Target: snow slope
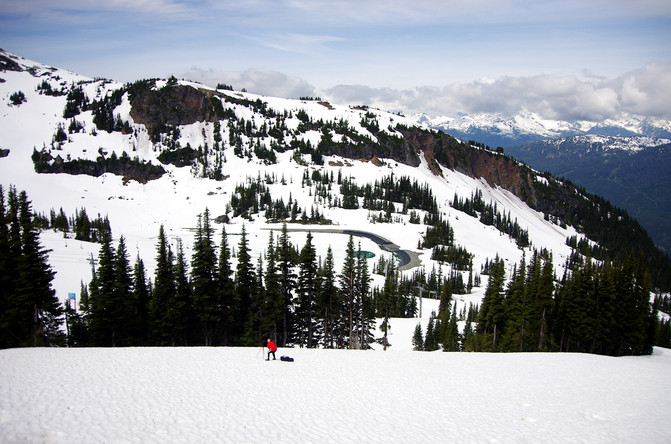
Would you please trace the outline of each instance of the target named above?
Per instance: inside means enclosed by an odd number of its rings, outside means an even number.
[[[399,351],[371,352],[336,350],[278,349],[278,361],[266,362],[259,348],[128,348],[124,349],[17,349],[0,351],[0,434],[3,442],[76,443],[216,442],[335,443],[356,442],[537,443],[668,443],[671,439],[671,384],[668,378],[671,367],[671,352],[658,348],[652,356],[620,358],[577,354],[485,354]],[[279,361],[280,354],[295,357],[293,364]]]
[[[90,217],[109,216],[115,244],[123,234],[132,263],[139,254],[147,268],[147,275],[153,277],[158,229],[163,224],[174,249],[178,238],[183,242],[187,259],[191,257],[191,247],[198,218],[207,208],[213,218],[225,214],[236,185],[268,175],[278,180],[268,187],[273,199],[293,197],[308,213],[314,206],[339,229],[356,229],[376,233],[405,249],[417,251],[427,272],[442,266],[430,259],[430,251],[417,248],[427,228],[424,224],[409,224],[409,215],[394,214],[397,223],[371,223],[368,209],[349,210],[333,207],[316,196],[315,187],[301,184],[305,169],[348,178],[362,186],[393,173],[397,177],[405,176],[429,185],[445,217],[455,230],[455,243],[468,249],[474,256],[474,272],[478,273],[482,264],[498,255],[507,261],[509,270],[529,251],[520,250],[513,239],[449,206],[456,194],[465,199],[476,190],[482,190],[485,202],[496,203],[500,211],[509,212],[528,233],[533,248],[553,250],[558,276],[562,273],[561,267],[571,250],[565,244],[566,238],[577,233],[570,227],[565,229],[544,220],[543,214],[534,211],[510,192],[454,171],[444,170],[444,178],[434,175],[424,160],[416,169],[385,158],[381,167],[369,162],[326,157],[323,166],[302,166],[295,161],[292,150],[277,154],[277,164],[266,165],[255,158],[240,158],[234,154],[223,129],[224,160],[222,172],[227,178],[221,182],[195,176],[191,167],[163,166],[168,173],[143,185],[108,173],[98,177],[61,174],[36,174],[31,158],[33,150],[49,146],[59,124],[67,128],[69,120],[62,117],[67,97],[40,95],[37,87],[46,80],[56,89],[81,85],[90,101],[122,86],[109,81],[93,80],[16,57],[30,71],[1,73],[6,82],[0,84],[0,148],[11,150],[9,156],[0,159],[0,183],[6,191],[11,184],[27,192],[35,211],[48,215],[50,210],[63,208],[66,215],[72,215],[80,208],[85,208]],[[55,155],[94,159],[101,152],[121,156],[123,152],[157,164],[157,147],[150,141],[144,125],[132,123],[128,101],[126,97],[113,113],[133,125],[134,133],[96,131],[90,110],[75,116],[86,130],[71,134],[61,148],[51,149]],[[56,273],[54,284],[58,297],[64,299],[73,292],[78,294],[82,282],[87,285],[91,275],[91,257],[97,259],[97,246],[65,238],[60,233],[46,232],[42,235],[43,246],[51,250],[50,263]],[[400,116],[370,109],[362,110],[316,102],[264,97],[251,94],[225,91],[250,101],[262,100],[278,112],[304,110],[316,121],[346,121],[360,133],[369,133],[360,123],[364,114],[375,115],[381,129],[391,128],[398,122],[412,124]],[[252,221],[235,218],[226,227],[230,245],[235,251],[244,224],[254,260],[267,249],[270,228],[278,235],[282,225],[268,225],[261,213]],[[195,147],[213,143],[213,124],[198,122],[180,126],[179,144]],[[317,254],[324,258],[329,245],[333,248],[338,272],[342,263],[347,236],[314,232]],[[225,104],[234,109],[237,116],[261,125],[263,117],[240,105]],[[389,255],[368,239],[357,239],[363,249],[379,255]],[[24,92],[27,101],[19,106],[10,104],[9,95],[18,90]],[[291,233],[292,240],[299,248],[304,244],[306,233]],[[218,246],[221,225],[215,224],[215,242]],[[287,127],[298,125],[298,118],[287,118]],[[320,134],[313,130],[301,136],[309,138]],[[483,288],[476,288],[474,300],[479,300]],[[339,188],[336,184],[331,192],[339,197]],[[294,228],[310,229],[304,224]],[[443,273],[450,267],[443,265]]]

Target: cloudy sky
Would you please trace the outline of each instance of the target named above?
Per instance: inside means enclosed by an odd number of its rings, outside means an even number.
[[[624,112],[671,119],[671,0],[264,0],[56,0],[0,0],[0,48],[27,58],[93,77],[103,77],[125,82],[142,78],[176,76],[214,85],[221,82],[262,94],[290,97],[322,95],[338,103],[367,104],[394,111],[452,115],[457,113],[498,112],[508,116],[525,109],[549,118],[602,120]]]

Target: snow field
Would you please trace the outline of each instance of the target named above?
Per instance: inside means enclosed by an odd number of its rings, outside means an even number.
[[[669,375],[671,354],[660,348],[651,357],[621,358],[576,354],[486,354],[433,352],[278,349],[276,361],[266,362],[261,348],[144,348],[94,349],[16,349],[0,351],[0,434],[5,442],[81,443],[100,442],[275,442],[284,443],[307,442],[500,442],[662,443],[671,440]],[[292,364],[278,360],[283,353],[296,358]]]

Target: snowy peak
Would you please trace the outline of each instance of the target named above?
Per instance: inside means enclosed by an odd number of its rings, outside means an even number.
[[[441,130],[465,140],[473,139],[491,146],[508,146],[545,139],[552,139],[589,134],[613,137],[648,137],[653,139],[662,138],[671,138],[671,122],[665,120],[622,113],[618,118],[607,119],[602,122],[578,121],[573,122],[543,118],[539,114],[526,111],[522,111],[511,117],[505,117],[499,113],[488,114],[484,113],[451,117],[442,116],[433,118],[426,115],[412,116],[417,123],[428,127]]]

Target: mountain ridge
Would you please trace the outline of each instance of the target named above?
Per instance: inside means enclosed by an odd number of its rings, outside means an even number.
[[[192,177],[227,181],[226,166],[235,157],[251,166],[251,171],[272,167],[281,156],[301,167],[324,168],[324,158],[343,158],[347,162],[365,160],[389,169],[395,161],[413,168],[424,167],[441,181],[449,181],[447,172],[452,170],[484,182],[489,187],[507,190],[550,220],[567,219],[560,223],[576,224],[585,230],[585,212],[589,206],[604,206],[600,199],[585,206],[591,197],[572,191],[559,181],[540,174],[507,156],[462,142],[445,133],[414,125],[412,119],[364,107],[347,107],[314,100],[294,100],[260,96],[249,93],[214,89],[176,78],[143,80],[125,85],[101,79],[95,80],[32,62],[4,53],[5,65],[12,66],[3,76],[29,74],[20,81],[33,85],[26,91],[27,103],[6,104],[18,117],[25,110],[30,117],[35,101],[52,110],[50,114],[42,113],[42,119],[46,119],[39,132],[30,134],[34,167],[41,172],[102,175],[107,171],[128,175],[124,180],[148,181],[151,177],[142,175],[143,168],[156,168],[155,179],[164,175],[174,177],[180,167],[174,170],[159,160],[160,156],[182,156],[181,170],[187,165]],[[601,229],[594,225],[588,236],[600,236]],[[11,89],[5,82],[6,101]]]
[[[0,126],[7,155],[0,159],[3,195],[8,189],[9,212],[1,225],[16,245],[16,220],[26,221],[24,232],[32,233],[28,209],[34,204],[34,223],[56,269],[53,292],[67,302],[80,287],[80,311],[69,311],[76,333],[63,339],[56,329],[44,329],[36,316],[13,317],[32,336],[5,337],[5,346],[69,343],[73,345],[252,345],[273,334],[282,344],[366,349],[373,343],[386,344],[386,337],[373,337],[376,318],[413,317],[416,287],[452,301],[431,315],[441,332],[428,334],[421,349],[525,351],[581,351],[614,355],[651,353],[656,331],[668,331],[668,323],[652,309],[651,292],[671,288],[671,260],[657,249],[638,222],[608,201],[549,173],[541,173],[505,154],[415,124],[403,116],[361,106],[343,106],[316,99],[293,100],[211,88],[172,77],[121,84],[102,79],[88,79],[61,70],[22,62],[24,68],[0,73]],[[578,324],[574,310],[583,320],[617,330],[618,336],[596,338]],[[13,288],[32,288],[24,274],[9,272],[1,277]],[[136,256],[137,285],[119,290],[114,276],[129,284],[130,255]],[[631,309],[607,317],[612,304],[627,304]],[[400,268],[398,250],[414,260]],[[33,306],[24,291],[18,309]],[[607,292],[610,303],[588,306]],[[51,310],[50,326],[58,324],[58,310]],[[237,248],[228,246],[228,235],[240,240]],[[221,246],[214,246],[215,232],[221,230]],[[5,271],[16,268],[3,254]],[[174,303],[185,316],[170,315]],[[118,236],[118,249],[112,247],[112,231]],[[594,282],[587,295],[582,280]],[[335,266],[344,264],[336,284]],[[376,258],[370,274],[367,258]],[[484,289],[481,274],[490,277]],[[324,302],[336,303],[335,313]],[[315,229],[334,224],[333,230]]]

